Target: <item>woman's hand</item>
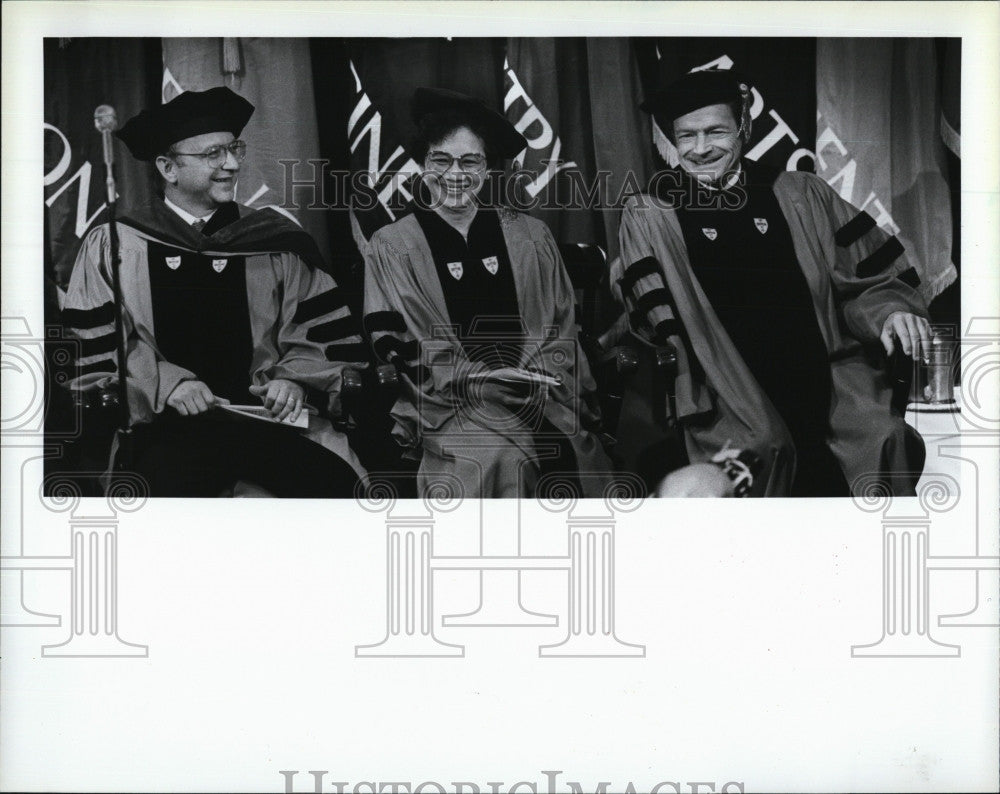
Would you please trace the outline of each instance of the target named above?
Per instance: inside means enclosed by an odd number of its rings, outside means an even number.
[[[469,410],[483,418],[489,418],[498,406],[505,409],[497,415],[497,419],[509,420],[509,414],[519,415],[525,418],[537,415],[538,408],[547,398],[547,387],[543,384],[517,379],[517,370],[498,369],[490,371],[482,377],[472,377],[462,381],[458,394]],[[511,373],[511,377],[504,378],[505,371]]]

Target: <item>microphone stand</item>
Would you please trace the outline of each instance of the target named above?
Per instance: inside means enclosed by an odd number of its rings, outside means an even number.
[[[119,375],[117,384],[118,418],[119,427],[116,432],[118,447],[115,463],[115,471],[130,470],[132,463],[132,445],[133,437],[130,419],[127,386],[127,360],[123,308],[123,300],[120,275],[120,252],[116,221],[116,202],[112,201],[108,205],[108,221],[113,293],[115,312],[115,330],[117,342],[117,366]],[[108,166],[109,182],[113,189],[113,179],[110,166]]]
[[[118,379],[117,383],[118,425],[116,436],[118,447],[114,463],[114,471],[130,470],[132,464],[133,436],[130,420],[127,385],[127,359],[124,320],[124,304],[121,285],[120,268],[120,247],[116,221],[117,192],[114,176],[114,156],[111,138],[111,133],[117,122],[113,108],[101,105],[95,114],[95,120],[102,135],[107,192],[109,242],[114,310],[114,321],[117,346],[117,361]]]

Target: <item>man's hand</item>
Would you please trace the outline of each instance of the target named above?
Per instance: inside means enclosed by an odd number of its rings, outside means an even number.
[[[293,381],[277,378],[262,386],[251,386],[249,390],[251,394],[262,398],[265,407],[269,409],[273,418],[278,421],[283,421],[287,416],[292,422],[296,421],[303,407],[304,393],[303,387]]]
[[[194,416],[205,412],[221,404],[229,404],[229,400],[214,395],[208,386],[200,380],[186,380],[179,383],[170,394],[167,399],[167,405],[174,409],[182,416]]]
[[[929,323],[925,318],[907,312],[897,311],[887,317],[881,332],[880,339],[886,351],[887,355],[891,356],[895,349],[894,339],[898,339],[900,346],[905,354],[915,359],[921,355],[922,343],[929,343],[931,339],[931,332]]]

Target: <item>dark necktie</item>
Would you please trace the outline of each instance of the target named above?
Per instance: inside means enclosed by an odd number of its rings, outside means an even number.
[[[201,233],[206,225],[206,220],[202,219],[199,219],[194,222],[191,225],[193,229]]]

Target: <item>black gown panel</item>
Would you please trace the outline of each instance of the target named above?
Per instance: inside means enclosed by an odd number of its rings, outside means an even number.
[[[694,273],[733,344],[788,427],[797,450],[798,465],[791,496],[847,494],[847,486],[837,462],[827,446],[831,390],[831,373],[826,346],[821,333],[809,287],[795,255],[791,234],[771,186],[778,172],[752,166],[745,168],[738,185],[728,191],[689,190],[686,195],[699,198],[682,203],[677,212]]]
[[[525,335],[520,315],[512,267],[498,216],[494,210],[482,209],[477,212],[466,237],[434,212],[417,209],[416,216],[428,242],[442,288],[450,321],[458,328],[458,337],[471,360],[480,360],[493,368],[518,366]]]

